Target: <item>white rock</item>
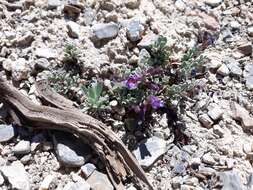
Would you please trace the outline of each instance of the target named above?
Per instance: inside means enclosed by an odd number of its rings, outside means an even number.
[[[92,26],[93,34],[94,32],[95,36],[98,40],[107,39],[113,38],[117,36],[119,29],[118,25],[114,23],[108,23],[104,24],[102,23],[98,23],[100,24],[96,24]]]
[[[14,154],[26,154],[31,152],[31,148],[30,143],[29,141],[25,141],[24,140],[20,141],[18,144],[17,143],[13,149]]]
[[[87,181],[90,185],[92,189],[93,190],[113,190],[114,188],[111,183],[107,176],[107,175],[104,174],[95,170],[87,180]]]
[[[71,182],[70,182],[62,189],[65,190],[90,190],[90,186],[87,182],[83,180],[84,181],[79,181],[75,183]]]
[[[42,182],[40,186],[39,190],[48,190],[50,185],[54,179],[56,177],[53,175],[49,175],[47,176],[46,176],[44,180]]]
[[[186,8],[186,4],[181,0],[178,0],[175,2],[175,6],[178,10],[183,12]]]
[[[80,34],[80,28],[79,24],[76,24],[78,23],[72,21],[68,21],[67,23],[67,27],[69,36],[74,38],[78,38]]]
[[[1,171],[3,176],[7,179],[11,186],[11,189],[22,190],[30,190],[30,185],[28,175],[26,171],[25,170],[24,166],[21,162],[17,161],[14,161],[10,166],[6,166],[0,167],[0,171]]]
[[[2,175],[1,174],[0,172],[0,186],[3,185],[4,181],[5,181]]]
[[[56,51],[50,48],[37,48],[35,52],[35,54],[37,57],[49,59],[53,59],[57,57],[57,55]]]
[[[157,137],[154,137],[150,138],[145,141],[141,142],[137,149],[133,151],[133,153],[142,167],[144,168],[148,168],[149,167],[161,156],[167,151],[166,146],[166,141]]]
[[[223,114],[224,111],[217,105],[218,106],[216,106],[213,108],[209,110],[207,114],[215,121],[221,118]]]
[[[141,33],[143,29],[139,19],[131,19],[128,25],[127,26],[127,37],[128,37],[130,41],[135,42],[141,39]]]
[[[252,152],[253,148],[253,147],[251,143],[247,143],[243,145],[243,151],[247,154],[251,152]]]
[[[230,24],[231,28],[237,30],[241,28],[241,24],[237,21],[234,21],[230,22]]]
[[[223,76],[225,76],[229,75],[230,72],[228,68],[225,64],[222,64],[217,71],[217,73]]]
[[[19,81],[25,79],[29,78],[28,77],[29,70],[27,62],[24,58],[20,58],[14,62],[13,61],[11,67],[12,72],[12,76],[15,81]]]
[[[94,164],[88,163],[83,166],[81,168],[82,173],[84,174],[87,179],[96,169],[96,166]]]
[[[12,62],[14,62],[10,59],[5,59],[2,64],[3,68],[7,71],[11,71],[12,69]]]
[[[207,164],[214,165],[216,162],[212,156],[208,153],[204,155],[203,154],[202,161]]]
[[[213,132],[219,136],[220,138],[224,137],[225,132],[224,131],[219,125],[214,125],[213,128]]]

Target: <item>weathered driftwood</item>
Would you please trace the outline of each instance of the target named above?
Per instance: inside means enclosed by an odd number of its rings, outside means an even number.
[[[139,165],[137,161],[120,140],[106,125],[90,116],[81,112],[73,106],[72,102],[64,98],[50,89],[45,81],[37,83],[37,87],[38,95],[46,102],[56,107],[43,106],[35,104],[27,97],[22,94],[16,89],[0,78],[0,101],[9,107],[11,116],[15,122],[25,126],[28,125],[33,127],[35,129],[50,129],[67,131],[77,135],[88,143],[98,155],[105,165],[108,175],[116,190],[120,190],[124,189],[123,181],[128,177],[133,177],[134,180],[145,183],[149,189],[153,189],[146,176],[144,171]]]

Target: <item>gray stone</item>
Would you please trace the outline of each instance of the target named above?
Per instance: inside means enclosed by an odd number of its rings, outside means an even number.
[[[233,30],[239,30],[241,28],[241,24],[237,21],[234,21],[230,22],[230,25]]]
[[[250,56],[252,53],[252,48],[253,50],[252,46],[252,42],[247,42],[240,44],[238,48],[239,52],[245,55],[246,56]]]
[[[107,176],[107,175],[104,174],[95,170],[90,176],[87,180],[87,181],[90,185],[92,190],[113,190],[114,188],[111,183]]]
[[[234,102],[231,102],[231,104],[232,118],[233,118],[238,121],[240,121],[243,128],[246,129],[251,129],[253,126],[253,117],[251,117],[249,113],[245,108]]]
[[[219,173],[220,178],[223,184],[222,190],[242,190],[242,186],[240,178],[237,172],[232,170],[233,171],[228,171]]]
[[[98,40],[109,39],[116,37],[118,35],[119,27],[117,24],[113,23],[98,23],[100,24],[96,24],[92,26],[92,29],[95,36]]]
[[[94,164],[88,163],[83,166],[81,168],[82,173],[84,174],[87,179],[96,169],[96,166]]]
[[[70,148],[67,146],[63,144],[57,144],[57,154],[59,161],[63,163],[64,164],[75,167],[79,167],[83,165],[85,162],[84,158],[82,156],[78,156],[75,151]]]
[[[209,110],[207,114],[215,121],[221,118],[223,114],[223,111],[218,105]]]
[[[213,122],[210,117],[206,114],[201,114],[203,115],[200,115],[198,119],[199,119],[199,120],[203,125],[203,126],[207,128],[211,128],[213,124]]]
[[[229,75],[230,72],[228,68],[225,64],[222,64],[217,71],[217,73],[223,76],[225,76]]]
[[[0,167],[6,165],[7,161],[8,160],[3,159],[5,158],[0,157]]]
[[[224,137],[225,132],[224,131],[219,125],[214,125],[213,128],[213,133],[219,136],[220,138]]]
[[[20,58],[18,59],[14,62],[13,62],[11,66],[12,68],[12,76],[15,81],[18,81],[23,80],[28,78],[29,69],[28,66],[27,62],[24,58]]]
[[[186,8],[186,4],[181,0],[176,0],[175,5],[175,6],[178,10],[183,12]]]
[[[134,19],[130,20],[130,21],[127,27],[127,37],[128,37],[130,41],[135,42],[141,39],[142,26],[139,19]]]
[[[36,59],[34,67],[35,71],[38,70],[42,70],[49,69],[50,65],[50,62],[45,58],[41,58],[37,60]]]
[[[211,176],[216,173],[216,170],[212,168],[208,167],[199,166],[199,171],[198,172],[203,175],[206,176]]]
[[[23,140],[21,141],[17,144],[14,146],[13,150],[14,154],[27,154],[31,152],[31,148],[30,141],[25,141]]]
[[[210,6],[212,7],[216,7],[220,5],[223,0],[205,0],[205,3]]]
[[[126,0],[126,7],[132,9],[137,9],[138,8],[140,4],[140,0]]]
[[[166,148],[166,141],[157,137],[152,137],[140,143],[136,150],[133,151],[133,153],[142,167],[144,168],[148,168],[160,157],[167,151]]]
[[[0,186],[3,185],[3,184],[5,181],[1,173],[0,174]]]
[[[253,90],[253,64],[247,64],[246,63],[244,72],[244,76],[246,79],[246,86],[249,90]]]
[[[90,156],[91,150],[89,146],[84,144],[80,142],[80,139],[78,139],[72,135],[70,134],[65,134],[60,132],[56,132],[55,135],[56,153],[59,161],[66,167],[79,167],[83,166],[85,162]]]
[[[179,189],[181,185],[183,182],[183,178],[181,176],[177,176],[173,178],[172,177],[172,181],[171,184],[174,189]]]
[[[253,24],[251,27],[250,25],[247,29],[247,32],[250,37],[253,37]]]
[[[74,38],[78,38],[80,34],[80,28],[79,24],[76,24],[78,23],[72,21],[68,21],[67,24],[68,33],[70,37]]]
[[[84,19],[83,21],[84,25],[88,26],[92,24],[92,23],[95,19],[96,15],[96,12],[91,8],[89,7],[85,9],[84,12]]]
[[[60,0],[48,0],[47,3],[47,7],[49,10],[54,9],[62,5],[63,2]]]
[[[14,137],[15,131],[14,133],[14,129],[12,125],[0,125],[0,142],[5,142],[10,140]]]
[[[146,49],[141,49],[140,54],[139,52],[139,56],[138,65],[140,66],[144,66],[151,57],[149,53]]]
[[[208,154],[203,155],[202,160],[203,162],[210,165],[214,165],[216,162],[212,156],[211,157],[210,153],[206,153]]]
[[[90,190],[90,186],[86,181],[82,180],[83,181],[79,181],[75,183],[74,182],[70,182],[62,189],[65,190]]]
[[[29,31],[26,33],[26,34],[16,40],[17,45],[20,46],[25,46],[32,45],[30,44],[34,41],[34,37],[35,37],[33,33]]]
[[[252,189],[253,187],[253,173],[249,173],[251,174],[249,175],[247,185],[249,189]]]
[[[23,164],[18,161],[14,161],[10,166],[6,166],[0,167],[0,170],[3,176],[7,179],[11,186],[11,189],[22,190],[30,190],[30,184],[27,172],[26,172],[24,167]]]
[[[35,52],[35,54],[37,57],[49,59],[53,59],[57,57],[57,55],[56,51],[50,48],[37,48]]]
[[[230,71],[231,74],[237,76],[241,76],[242,74],[242,69],[240,67],[238,62],[234,61],[232,62],[227,65],[227,66]]]
[[[176,161],[174,165],[173,172],[176,174],[183,174],[186,170],[186,168],[183,162]]]
[[[149,49],[150,47],[151,46],[155,43],[159,36],[153,33],[148,33],[150,34],[145,35],[142,40],[138,43],[138,47],[141,48],[145,48]]]
[[[39,190],[49,190],[50,189],[50,185],[54,180],[56,177],[55,175],[47,175],[43,180],[40,185],[40,186]]]

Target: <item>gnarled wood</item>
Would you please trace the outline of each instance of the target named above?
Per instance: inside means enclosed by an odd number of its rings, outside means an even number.
[[[73,133],[88,142],[101,159],[105,164],[107,172],[116,190],[120,190],[124,189],[123,182],[127,176],[131,176],[142,181],[152,190],[152,186],[147,179],[145,173],[131,153],[127,149],[121,141],[106,125],[88,115],[81,112],[73,107],[69,101],[65,101],[61,96],[55,95],[44,83],[44,86],[37,85],[39,94],[49,102],[53,103],[53,98],[57,97],[54,104],[56,107],[60,107],[61,109],[45,106],[36,105],[28,98],[22,94],[16,89],[0,78],[0,101],[8,105],[18,118],[19,122],[24,125],[29,125],[37,129],[52,129],[61,130]]]

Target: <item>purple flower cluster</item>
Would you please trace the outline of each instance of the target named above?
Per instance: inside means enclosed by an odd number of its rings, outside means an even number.
[[[164,102],[157,97],[155,96],[150,96],[148,99],[148,103],[150,104],[153,109],[157,109],[163,107],[164,107]]]
[[[140,82],[141,78],[138,74],[133,74],[131,75],[124,81],[123,80],[123,84],[126,88],[131,89],[135,89],[137,87],[138,83],[139,80]]]

